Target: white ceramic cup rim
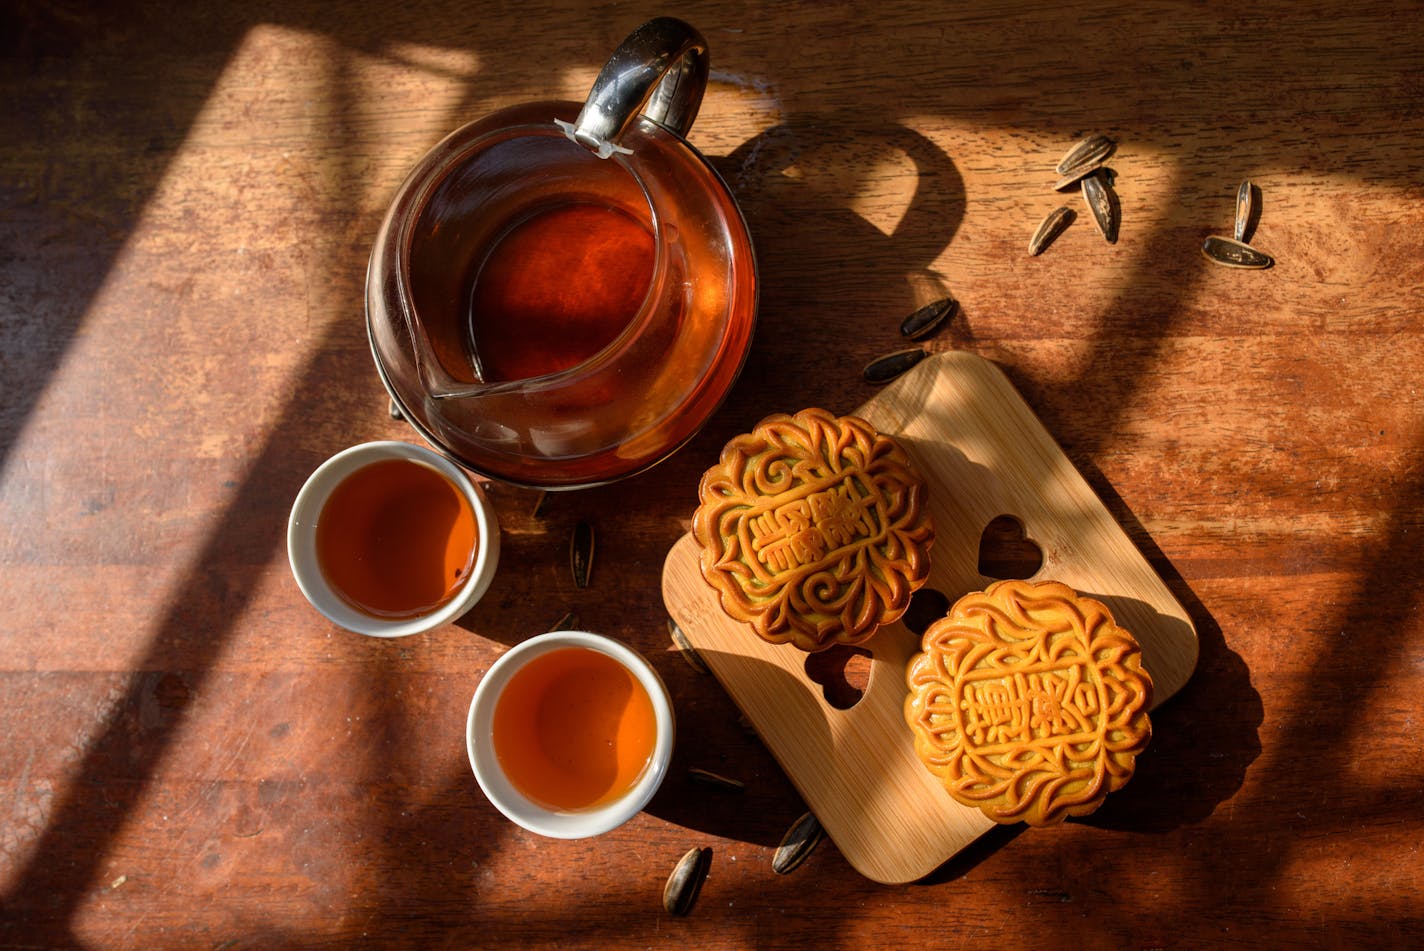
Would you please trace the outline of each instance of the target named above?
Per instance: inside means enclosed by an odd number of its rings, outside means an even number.
[[[379,637],[399,637],[428,631],[459,618],[487,592],[498,564],[500,535],[497,517],[484,492],[454,463],[428,448],[400,441],[374,441],[350,447],[329,458],[311,474],[296,497],[289,518],[287,536],[289,560],[295,581],[309,602],[330,621],[352,632]],[[467,498],[476,520],[477,540],[475,558],[469,574],[454,596],[432,612],[409,618],[393,619],[374,617],[355,608],[333,590],[321,571],[316,552],[316,524],[321,511],[334,488],[350,474],[377,461],[403,459],[423,464],[444,476]]]
[[[556,631],[532,637],[511,648],[490,667],[477,687],[469,710],[466,733],[467,751],[477,782],[491,803],[510,820],[532,832],[552,838],[573,839],[599,835],[620,826],[641,811],[654,796],[667,774],[674,744],[675,720],[670,696],[656,669],[640,654],[616,639],[583,631]],[[651,759],[635,786],[625,795],[601,807],[587,810],[554,810],[530,800],[512,784],[499,764],[492,738],[493,714],[501,693],[513,675],[529,661],[547,652],[570,647],[583,647],[603,653],[620,662],[642,684],[652,703],[657,734]]]

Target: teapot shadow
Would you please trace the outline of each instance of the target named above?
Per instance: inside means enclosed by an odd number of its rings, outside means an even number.
[[[708,159],[729,184],[749,226],[758,259],[760,297],[756,335],[739,385],[734,387],[720,421],[733,430],[771,410],[819,405],[847,408],[865,399],[861,368],[875,356],[907,345],[898,328],[903,317],[932,300],[951,295],[947,278],[933,269],[963,220],[966,202],[963,181],[953,161],[937,145],[914,130],[892,122],[877,123],[838,113],[809,113],[793,117],[753,137],[725,157]],[[877,196],[876,207],[900,209],[898,220],[868,220],[855,206],[885,180],[884,167],[913,168],[914,192],[901,203],[898,196]],[[845,345],[808,351],[805,340],[829,334],[843,335]],[[860,146],[854,153],[843,148],[850,129]]]

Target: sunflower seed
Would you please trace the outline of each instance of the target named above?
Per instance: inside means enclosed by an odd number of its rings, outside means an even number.
[[[743,792],[746,786],[742,781],[723,776],[700,768],[689,768],[688,773],[689,779],[696,783],[729,792]]]
[[[1078,171],[1085,173],[1084,169],[1101,164],[1113,151],[1115,143],[1104,135],[1092,135],[1081,140],[1068,150],[1056,166],[1056,172],[1062,177]]]
[[[1263,269],[1271,267],[1275,262],[1272,257],[1242,242],[1219,236],[1210,236],[1202,244],[1202,253],[1212,262],[1229,267],[1249,269]]]
[[[926,338],[938,330],[952,315],[956,308],[956,301],[951,297],[946,297],[921,307],[905,318],[900,327],[901,334],[909,339],[916,340]]]
[[[567,613],[548,630],[551,631],[574,631],[578,629],[579,622],[578,615],[574,612]]]
[[[777,874],[787,874],[799,867],[810,854],[824,836],[823,828],[813,813],[807,812],[792,824],[774,853],[772,863],[773,871]]]
[[[929,354],[923,348],[914,348],[891,353],[878,358],[865,367],[863,373],[864,381],[875,384],[888,383],[913,367]]]
[[[580,521],[573,530],[570,545],[570,566],[575,585],[581,589],[588,587],[590,577],[595,546],[594,530],[591,524],[585,521]]]
[[[388,404],[388,413],[391,419],[396,420],[404,420],[404,415],[393,399],[391,399]]]
[[[1252,226],[1252,220],[1256,213],[1254,187],[1248,179],[1242,182],[1238,189],[1236,201],[1236,210],[1233,237],[1235,241],[1244,243],[1249,239]]]
[[[675,621],[669,618],[667,624],[670,637],[685,662],[695,670],[704,674],[709,673],[708,669],[697,650],[691,643]]]
[[[1044,218],[1032,236],[1028,245],[1029,255],[1034,256],[1041,254],[1075,219],[1076,215],[1072,210],[1066,207],[1059,207]]]
[[[1093,164],[1086,165],[1072,171],[1058,179],[1053,186],[1053,191],[1060,191],[1080,182],[1083,178],[1105,168],[1101,162]]]
[[[1108,185],[1101,174],[1095,173],[1083,179],[1081,185],[1082,195],[1092,214],[1095,223],[1098,229],[1108,243],[1115,243],[1118,236],[1118,204],[1115,193]]]
[[[687,852],[675,866],[666,883],[663,894],[663,906],[669,914],[680,917],[688,914],[694,904],[710,866],[713,851],[707,847],[695,847]]]

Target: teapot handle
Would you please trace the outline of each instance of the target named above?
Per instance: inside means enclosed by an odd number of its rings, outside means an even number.
[[[566,130],[574,140],[604,156],[619,150],[618,139],[637,113],[642,112],[649,119],[685,139],[698,112],[708,77],[709,61],[707,42],[693,26],[673,17],[659,17],[641,25],[619,45],[597,76],[575,124]]]

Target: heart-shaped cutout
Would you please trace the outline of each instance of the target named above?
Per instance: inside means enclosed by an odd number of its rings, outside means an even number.
[[[1007,579],[1028,579],[1039,571],[1043,563],[1043,553],[1039,545],[1028,537],[1023,524],[1018,518],[1011,515],[1000,515],[991,520],[981,534],[978,556],[978,572],[985,577],[998,580]]]
[[[808,655],[805,664],[805,670],[809,679],[820,686],[827,703],[835,709],[848,710],[861,700],[869,684],[872,654],[866,649],[844,645],[836,645]]]

